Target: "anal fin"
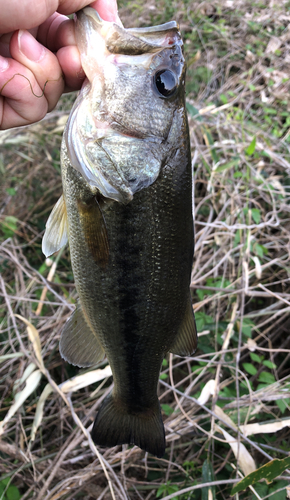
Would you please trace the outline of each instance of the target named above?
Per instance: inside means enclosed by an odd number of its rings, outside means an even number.
[[[67,361],[72,364],[81,367],[87,367],[99,363],[104,358],[105,354],[97,335],[88,324],[83,313],[81,306],[79,304],[76,309],[66,323],[62,331],[59,348],[61,356]]]
[[[183,321],[179,329],[178,333],[172,346],[170,347],[169,352],[181,356],[188,356],[192,355],[195,351],[197,347],[197,335],[195,319],[191,301],[190,297],[189,297]]]
[[[50,215],[46,224],[46,228],[44,236],[42,242],[42,250],[45,256],[48,257],[54,253],[59,250],[67,243],[68,239],[68,228],[66,207],[63,194],[57,202],[52,211]]]

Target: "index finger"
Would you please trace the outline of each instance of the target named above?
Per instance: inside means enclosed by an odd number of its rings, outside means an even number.
[[[96,0],[89,5],[94,8],[98,13],[103,20],[107,21],[111,21],[116,23],[122,26],[122,24],[120,20],[118,15],[117,2],[116,0],[109,0],[111,1],[103,0]]]

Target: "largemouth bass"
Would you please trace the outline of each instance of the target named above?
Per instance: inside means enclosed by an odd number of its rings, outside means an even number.
[[[171,22],[151,28],[125,29],[111,22],[104,22],[93,8],[85,8],[76,15],[76,38],[87,79],[71,112],[64,134],[61,151],[63,194],[49,217],[43,242],[43,251],[48,256],[61,248],[68,239],[74,276],[80,302],[61,334],[60,351],[63,358],[74,365],[85,367],[99,363],[106,354],[113,373],[114,389],[104,401],[97,415],[92,432],[92,438],[96,444],[109,447],[126,443],[133,444],[161,458],[165,450],[165,435],[157,393],[158,380],[163,357],[169,352],[182,356],[192,355],[196,348],[196,331],[189,287],[193,255],[192,184],[189,138],[184,96],[185,68],[181,38],[176,22]]]

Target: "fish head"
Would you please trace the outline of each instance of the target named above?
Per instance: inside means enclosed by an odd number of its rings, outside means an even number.
[[[68,152],[72,165],[79,170],[90,185],[97,187],[103,196],[122,202],[129,202],[135,193],[151,185],[157,178],[162,168],[180,145],[186,125],[185,107],[184,103],[185,63],[182,47],[183,43],[177,25],[174,21],[158,26],[147,28],[126,29],[115,23],[102,20],[94,9],[87,7],[76,14],[76,37],[83,68],[87,77],[79,97],[72,111],[65,135]]]

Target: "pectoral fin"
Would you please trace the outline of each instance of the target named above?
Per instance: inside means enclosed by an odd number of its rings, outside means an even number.
[[[106,225],[102,211],[96,198],[94,197],[84,203],[78,199],[78,208],[80,216],[81,225],[87,245],[95,262],[103,268],[105,268],[108,262],[109,256],[109,245]]]
[[[65,325],[62,331],[59,348],[62,357],[71,364],[81,367],[87,367],[99,363],[104,358],[105,354],[97,335],[88,324],[83,313],[81,306],[79,304],[76,309]]]
[[[50,215],[46,224],[46,228],[44,236],[42,242],[42,250],[45,256],[48,257],[54,253],[59,250],[67,243],[68,239],[68,228],[66,207],[63,195],[62,195],[57,202],[52,211]]]
[[[188,303],[183,321],[180,327],[176,338],[174,343],[168,351],[172,353],[181,356],[188,356],[192,355],[195,351],[197,347],[197,334],[195,320],[190,297],[189,298]]]

